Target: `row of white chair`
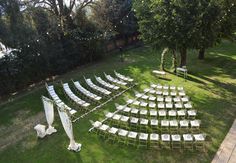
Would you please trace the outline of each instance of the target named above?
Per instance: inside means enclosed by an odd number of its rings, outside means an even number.
[[[91,79],[86,79],[85,77],[85,80],[88,86],[96,91],[97,91],[102,94],[106,95],[110,95],[112,92],[109,91],[94,84]]]
[[[184,91],[184,88],[181,86],[175,87],[177,86],[170,85],[172,86],[167,85],[155,84],[152,83],[150,86],[151,88],[156,89],[171,90]]]
[[[90,106],[90,103],[87,102],[81,99],[73,93],[71,89],[70,88],[68,83],[64,83],[63,85],[62,83],[64,91],[70,99],[76,103],[77,104],[83,107],[87,107]]]
[[[150,88],[145,88],[144,91],[146,93],[158,95],[169,96],[186,96],[186,93],[183,91],[178,91],[180,92],[175,91],[161,90],[157,90]]]
[[[206,135],[201,133],[199,134],[192,134],[188,133],[184,134],[166,134],[148,133],[138,132],[126,130],[121,128],[111,127],[98,121],[94,122],[91,122],[94,128],[100,133],[101,133],[109,138],[114,135],[114,140],[118,139],[118,142],[122,142],[126,144],[133,144],[137,143],[134,141],[138,141],[138,145],[142,144],[146,145],[150,144],[151,147],[154,140],[154,142],[167,143],[175,142],[178,143],[191,143],[190,148],[192,148],[193,143],[200,143],[196,145],[199,147],[200,144],[201,148],[203,146],[206,139]],[[183,144],[185,149],[185,144]],[[180,147],[182,146],[177,146]]]
[[[46,87],[47,90],[49,94],[57,106],[58,107],[64,109],[65,109],[72,115],[76,113],[77,111],[71,108],[64,103],[59,97],[56,93],[53,85],[49,86],[48,87],[47,83],[45,83]]]
[[[164,102],[162,101],[170,102],[174,101],[175,102],[181,102],[186,103],[184,102],[189,102],[189,97],[187,96],[168,96],[156,95],[158,96],[149,95],[137,92],[135,92],[135,97],[142,98],[140,99],[151,101]]]
[[[116,104],[116,109],[121,111],[127,114],[128,115],[137,115],[145,117],[146,116],[155,117],[159,116],[160,118],[164,118],[168,116],[171,117],[176,117],[176,116],[184,118],[184,117],[195,118],[197,115],[197,111],[195,110],[177,110],[179,111],[173,110],[167,110],[169,111],[162,109],[158,110],[158,111],[154,109],[146,110],[148,109],[143,109],[127,107],[128,106],[124,107],[123,105],[120,105]]]
[[[74,82],[73,80],[73,82],[78,91],[82,92],[81,93],[87,97],[96,101],[99,101],[103,98],[99,96],[93,93],[92,93],[83,87],[79,82],[79,81]]]
[[[129,99],[126,101],[129,106],[142,107],[154,108],[163,109],[174,109],[172,108],[181,109],[192,109],[193,107],[191,103],[189,102],[184,104],[181,102],[171,103],[173,102],[157,102],[157,105],[156,102],[148,102],[136,100],[130,99]]]
[[[107,112],[105,116],[110,119],[117,122],[124,122],[132,124],[141,125],[147,125],[154,126],[158,126],[158,122],[159,122],[157,119],[153,119],[139,118],[131,116],[127,116],[119,114],[115,114],[111,112]],[[201,123],[201,121],[199,120],[175,120],[177,119],[170,120],[162,119],[164,120],[160,120],[160,125],[162,127],[180,127],[189,128],[187,127],[195,128],[199,128]]]
[[[135,80],[127,76],[125,76],[115,71],[114,70],[115,75],[119,78],[124,81],[132,82]]]
[[[114,90],[118,90],[120,87],[113,84],[109,83],[105,81],[100,77],[95,76],[96,81],[102,85],[106,88]]]
[[[104,74],[107,80],[113,83],[125,86],[126,85],[129,83],[122,81],[124,80],[120,80],[111,76],[112,75],[107,75],[104,71]]]

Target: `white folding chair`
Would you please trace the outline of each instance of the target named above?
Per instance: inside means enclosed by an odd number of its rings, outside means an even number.
[[[125,107],[123,110],[124,114],[128,116],[130,116],[130,114],[131,108],[129,107]]]
[[[181,101],[184,103],[190,102],[189,101],[189,97],[187,96],[183,96],[185,97],[181,97]]]
[[[149,120],[144,118],[140,118],[139,123],[140,121],[140,131],[143,131],[147,132],[147,128],[148,126]]]
[[[157,106],[159,110],[160,109],[165,109],[165,104],[163,102],[159,102]]]
[[[166,110],[162,110],[164,109],[160,110],[159,109],[158,114],[160,119],[166,118],[166,113],[167,115]]]
[[[149,112],[151,119],[153,117],[157,117],[157,110],[151,109]]]
[[[160,96],[161,95],[163,94],[162,90],[156,90],[156,95]]]
[[[122,115],[120,119],[120,126],[124,127],[124,128],[128,129],[128,125],[129,117],[124,115]]]
[[[187,120],[180,120],[179,122],[180,132],[183,133],[187,133],[189,128],[189,121]]]
[[[161,133],[169,133],[169,120],[161,120]]]
[[[106,137],[108,133],[107,131],[110,127],[108,125],[104,124],[102,124],[98,129],[101,131],[100,134],[102,137]]]
[[[172,95],[174,98],[177,94],[177,92],[173,90],[170,92],[171,97]]]
[[[158,120],[156,119],[150,119],[150,125],[153,131],[158,131]]]
[[[183,97],[184,96],[187,94],[183,91],[179,91],[181,92],[178,92],[179,96]]]
[[[118,132],[118,137],[119,135],[118,139],[118,143],[119,142],[126,144],[127,144],[127,139],[128,131],[123,129],[119,129]]]
[[[201,120],[191,120],[190,123],[191,128],[192,132],[199,132],[200,124],[201,124]]]
[[[170,90],[175,90],[177,88],[174,86],[170,86]]]
[[[200,148],[200,150],[204,149],[202,150],[206,149],[204,147],[206,136],[206,134],[194,134],[193,136],[195,141],[194,142],[195,147],[198,151]]]
[[[146,95],[142,95],[141,98],[145,100],[146,100],[150,97]]]
[[[138,133],[133,131],[131,131],[128,133],[128,137],[127,135],[128,139],[127,144],[134,145],[135,146],[136,145]]]
[[[184,119],[186,116],[186,110],[178,110],[177,113],[179,119]]]
[[[156,99],[156,97],[154,96],[149,96],[149,101],[155,101]]]
[[[173,134],[175,135],[171,135],[171,141],[172,149],[177,149],[175,148],[180,149],[181,149],[181,136],[178,134]]]
[[[161,96],[157,96],[157,102],[163,102],[164,100],[165,99]]]
[[[187,111],[188,117],[189,118],[195,119],[196,115],[197,115],[197,111],[195,110],[189,110]]]
[[[108,129],[108,135],[109,133],[108,140],[112,140],[113,141],[117,140],[117,135],[116,135],[118,131],[118,128],[112,127]]]
[[[148,136],[150,136],[150,145],[151,147],[155,147],[160,148],[159,137],[159,135],[155,133],[152,133]]]
[[[183,107],[182,103],[178,102],[179,103],[175,103],[175,108],[178,109],[182,109]]]
[[[166,90],[164,90],[162,94],[164,95],[162,96],[168,96],[169,94],[170,93]]]
[[[172,102],[172,97],[170,96],[166,96],[165,98],[165,102],[170,103]]]
[[[189,102],[185,104],[184,103],[184,107],[187,109],[192,109],[193,107],[191,103]]]
[[[170,128],[170,132],[173,134],[174,133],[178,133],[178,121],[176,120],[170,120],[169,123]]]
[[[156,88],[158,89],[162,89],[164,87],[160,84],[157,84]]]
[[[156,108],[156,103],[152,102],[149,102],[148,107],[152,109]]]
[[[184,149],[188,149],[193,150],[193,138],[191,134],[183,134],[183,145]]]
[[[171,139],[169,134],[162,134],[161,136],[161,140],[162,148],[168,148],[169,150],[170,146]]]
[[[166,103],[165,105],[166,109],[173,109],[173,103]]]
[[[146,133],[139,133],[139,146],[144,146],[148,147],[148,134]]]
[[[169,119],[176,119],[176,113],[177,115],[176,110],[169,110],[168,113]]]
[[[130,127],[136,129],[137,130],[139,119],[135,117],[130,117]]]
[[[163,90],[168,90],[169,88],[169,86],[168,85],[164,85],[163,88]]]
[[[148,113],[149,112],[145,109],[141,109],[139,112],[140,116],[140,118],[146,118]]]

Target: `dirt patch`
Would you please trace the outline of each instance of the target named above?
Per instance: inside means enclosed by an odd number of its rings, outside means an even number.
[[[19,114],[22,116],[19,116],[13,120],[13,124],[10,126],[0,126],[0,151],[3,150],[10,145],[14,145],[15,144],[24,138],[35,132],[33,129],[34,126],[39,123],[44,124],[46,123],[44,112],[41,112],[36,115],[30,117],[26,119],[24,118],[23,113]]]

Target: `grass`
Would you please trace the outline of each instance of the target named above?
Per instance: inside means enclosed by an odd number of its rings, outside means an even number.
[[[210,162],[214,156],[220,144],[224,138],[236,116],[236,44],[225,40],[220,46],[207,50],[206,59],[202,61],[198,60],[196,51],[189,51],[188,58],[189,79],[185,82],[183,78],[175,76],[174,74],[167,74],[171,81],[166,81],[158,79],[151,74],[151,70],[157,69],[160,62],[160,52],[156,52],[147,46],[131,50],[125,52],[126,61],[123,63],[119,62],[119,57],[117,53],[99,62],[79,68],[71,72],[59,77],[57,81],[70,81],[70,78],[82,80],[84,75],[91,78],[93,74],[100,74],[104,71],[110,73],[115,69],[119,72],[133,77],[139,84],[135,89],[138,90],[148,86],[150,82],[171,84],[184,86],[194,105],[199,112],[198,119],[202,119],[202,132],[205,132],[210,138],[205,152],[201,151],[183,151],[138,149],[120,144],[108,142],[92,133],[88,133],[88,129],[90,128],[89,119],[94,120],[100,120],[104,118],[103,110],[114,110],[114,103],[117,102],[123,103],[126,98],[133,95],[133,91],[129,91],[114,101],[109,103],[100,110],[91,114],[87,117],[73,124],[75,137],[78,142],[82,143],[82,151],[78,153],[71,152],[66,149],[69,142],[67,136],[63,130],[58,116],[56,116],[54,125],[58,129],[58,133],[46,138],[42,140],[37,139],[33,130],[30,130],[27,137],[15,144],[0,152],[0,162]],[[11,126],[14,122],[15,118],[19,116],[23,119],[31,115],[35,115],[43,110],[40,98],[41,95],[46,95],[45,87],[30,91],[25,95],[3,105],[0,105],[0,122],[1,126]],[[57,86],[57,90],[61,97],[71,106],[74,106],[65,100],[61,86]],[[167,56],[167,67],[171,67],[171,56]],[[23,115],[18,113],[23,111]]]

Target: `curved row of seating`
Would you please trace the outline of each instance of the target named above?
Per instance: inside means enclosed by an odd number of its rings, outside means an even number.
[[[187,117],[191,118],[195,118],[197,114],[197,111],[195,110],[177,110],[167,110],[169,111],[162,109],[158,110],[158,111],[154,109],[146,110],[148,109],[143,109],[127,107],[123,107],[122,105],[118,105],[117,104],[116,109],[126,114],[127,115],[137,115],[137,117],[155,117],[166,118],[167,116],[171,118],[176,117],[183,118]]]
[[[96,91],[97,91],[102,94],[107,95],[111,95],[109,94],[113,93],[105,89],[94,84],[91,79],[86,79],[85,77],[85,80],[88,86]]]
[[[96,101],[98,101],[102,99],[103,98],[91,92],[82,86],[79,82],[80,81],[74,81],[76,82],[73,81],[74,84],[78,91],[80,92],[87,97]]]
[[[125,86],[126,85],[129,83],[122,81],[124,80],[120,80],[111,76],[112,75],[107,75],[104,71],[104,74],[107,80],[113,83],[114,83]]]
[[[184,88],[181,86],[176,86],[178,87],[171,85],[170,86],[168,85],[155,84],[151,83],[153,84],[150,84],[150,86],[152,89],[163,90],[170,90],[175,91],[173,90],[180,91],[184,91]]]
[[[58,107],[64,109],[65,109],[72,115],[74,115],[77,111],[71,108],[64,103],[59,97],[56,93],[53,85],[49,86],[48,87],[47,83],[45,83],[46,87],[47,90],[49,94],[57,106]]]
[[[177,91],[179,92],[172,90],[162,90],[149,88],[145,88],[147,89],[144,89],[145,94],[146,93],[158,95],[169,96],[186,96],[186,95],[185,91]]]
[[[184,103],[189,101],[189,97],[185,95],[186,96],[174,95],[165,95],[167,96],[159,95],[155,95],[157,96],[151,95],[143,94],[136,91],[135,93],[135,97],[142,98],[140,99],[151,101],[163,102],[164,101],[169,102],[173,101],[174,102],[182,102]],[[172,91],[171,93],[173,93]]]
[[[118,90],[120,87],[114,84],[118,84],[122,85],[124,81],[120,80],[118,80],[122,83],[117,83],[118,79],[114,78],[112,79],[115,80],[114,82],[113,80],[114,85],[101,79],[101,77],[96,77],[95,75],[96,79],[101,86],[97,85],[94,83],[93,83],[91,79],[84,79],[91,90],[95,90],[98,94],[98,92],[102,95],[109,95],[113,92],[112,91]],[[91,103],[87,102],[76,95],[71,89],[68,83],[62,83],[62,86],[64,91],[66,95],[69,99],[70,100],[76,104],[86,109],[91,105],[89,104]],[[57,106],[61,108],[62,107],[69,111],[71,115],[72,114],[75,114],[77,111],[73,109],[72,109],[63,102],[56,93],[54,89],[53,85],[49,86],[45,82],[46,88],[49,94],[54,101]],[[99,101],[103,98],[99,95],[97,95],[84,87],[78,81],[74,82],[73,80],[74,85],[76,89],[81,94],[87,98],[85,99],[91,99],[91,102],[95,101]],[[127,82],[131,82],[131,78],[127,77],[123,79],[130,80]],[[107,87],[110,89],[108,90],[105,88],[103,87]]]
[[[197,148],[202,148],[204,145],[206,137],[206,135],[202,133],[193,134],[189,133],[181,134],[174,134],[162,133],[164,134],[152,133],[140,132],[132,131],[120,128],[112,127],[106,124],[101,123],[100,121],[95,121],[97,122],[91,122],[96,132],[109,139],[116,140],[123,143],[128,144],[150,147],[155,146],[167,148],[181,148],[181,147],[193,149],[193,145]]]
[[[184,104],[181,102],[175,102],[177,103],[169,102],[148,102],[136,100],[130,99],[126,101],[129,106],[149,108],[154,109],[154,108],[163,109],[191,109],[193,108],[192,104],[189,102]]]
[[[179,120],[175,119],[169,120],[165,119],[159,120],[155,118],[151,118],[149,119],[141,117],[139,118],[132,116],[128,116],[120,114],[116,114],[109,112],[104,115],[109,119],[116,124],[125,124],[130,126],[135,125],[143,125],[151,127],[158,127],[159,124],[159,127],[174,127],[179,128],[177,127],[184,128],[195,128],[195,129],[200,127],[201,121],[196,119],[192,120],[182,119],[184,120]]]
[[[63,85],[63,88],[68,97],[77,104],[83,107],[87,107],[90,106],[90,103],[87,102],[81,99],[73,93],[71,89],[70,88],[68,83],[61,84]]]
[[[135,81],[131,78],[123,75],[115,71],[114,70],[115,75],[119,78],[124,81],[132,82]]]
[[[95,76],[96,81],[105,87],[109,89],[116,90],[118,90],[120,87],[113,84],[109,83],[105,81],[100,77]]]

